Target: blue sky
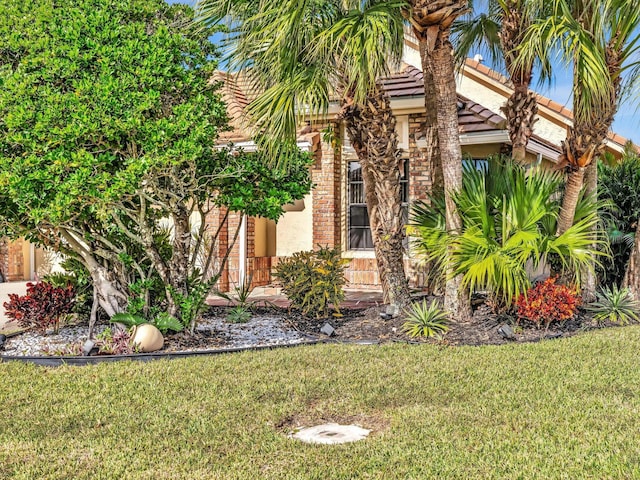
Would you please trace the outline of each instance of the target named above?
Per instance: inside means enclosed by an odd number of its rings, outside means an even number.
[[[572,110],[571,98],[572,82],[571,68],[557,63],[554,68],[554,78],[551,84],[541,85],[535,84],[535,78],[532,88],[541,94],[565,106]],[[640,116],[637,110],[638,101],[632,98],[627,98],[619,107],[612,129],[614,132],[634,141],[640,143]],[[178,3],[185,3],[194,6],[195,0],[167,0],[169,4]]]

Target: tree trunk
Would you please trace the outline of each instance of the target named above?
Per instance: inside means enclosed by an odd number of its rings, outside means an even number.
[[[411,299],[408,282],[404,271],[403,254],[404,227],[402,217],[400,185],[400,172],[397,151],[397,136],[395,128],[395,118],[391,110],[389,98],[379,84],[375,92],[371,93],[363,105],[343,105],[343,114],[347,133],[360,162],[363,174],[365,193],[373,242],[385,303],[402,307],[410,303]]]
[[[505,113],[512,149],[512,156],[515,161],[522,164],[526,164],[526,147],[533,132],[533,126],[536,120],[537,108],[536,95],[528,90],[532,78],[533,64],[518,62],[517,57],[518,47],[522,42],[526,31],[530,24],[530,17],[525,14],[523,3],[519,0],[507,0],[503,7],[502,23],[499,36],[507,72],[514,87],[514,90],[501,110]]]
[[[424,133],[427,145],[426,152],[427,163],[431,169],[431,188],[428,194],[434,196],[444,193],[444,184],[442,162],[439,146],[437,115],[437,105],[436,96],[433,78],[433,66],[428,54],[428,43],[424,37],[419,37],[419,47],[422,64],[425,93],[425,118]]]
[[[627,266],[623,283],[623,287],[628,287],[632,293],[635,299],[640,299],[640,219],[638,219],[634,243]]]
[[[433,50],[426,60],[431,63],[437,104],[437,118],[439,143],[443,169],[446,211],[446,229],[453,233],[460,233],[462,228],[461,218],[453,200],[453,195],[462,188],[462,155],[459,139],[457,109],[457,101],[453,49],[447,34],[446,38],[439,38],[436,42]],[[452,277],[450,271],[445,288],[445,309],[449,311],[454,319],[458,321],[466,321],[470,319],[471,313],[469,294],[462,287],[462,275]]]
[[[566,232],[573,224],[578,200],[583,184],[585,169],[584,167],[578,167],[578,168],[571,170],[567,176],[565,187],[565,191],[559,215],[556,234],[559,236]]]
[[[537,108],[536,95],[528,90],[528,85],[520,84],[515,87],[514,91],[507,101],[502,110],[505,114],[509,131],[509,135],[512,146],[512,156],[517,163],[526,164],[526,147],[530,138],[533,133],[533,126],[536,120]]]
[[[192,236],[189,219],[189,214],[184,206],[174,205],[173,210],[174,214],[172,215],[173,223],[174,236],[172,244],[172,253],[169,263],[169,282],[172,288],[167,294],[169,299],[168,313],[181,320],[179,311],[176,301],[173,297],[176,293],[185,298],[188,294],[188,283]]]
[[[597,281],[595,269],[595,258],[590,267],[586,269],[582,273],[583,282],[582,283],[582,301],[585,303],[589,303],[595,300],[595,294],[597,285]],[[584,180],[585,188],[585,195],[589,196],[593,195],[595,198],[597,195],[597,184],[598,180],[597,163],[597,158],[591,164],[586,167]],[[594,225],[591,229],[596,230],[598,226]],[[597,245],[593,245],[592,248],[597,249]]]
[[[68,244],[69,248],[78,255],[90,274],[97,296],[99,304],[109,317],[124,311],[128,302],[128,296],[123,290],[123,286],[118,284],[114,279],[112,274],[96,260],[89,250],[87,246],[80,241],[74,234],[62,228],[60,232]]]

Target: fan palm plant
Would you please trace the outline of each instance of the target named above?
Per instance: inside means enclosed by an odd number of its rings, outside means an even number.
[[[489,160],[487,168],[478,170],[471,166],[464,167],[463,187],[453,198],[462,219],[461,232],[446,231],[441,209],[442,199],[433,199],[434,208],[423,204],[414,207],[411,230],[416,237],[416,251],[426,260],[432,261],[443,271],[449,269],[453,274],[462,276],[462,285],[467,291],[488,290],[499,304],[509,305],[530,286],[528,268],[536,269],[550,254],[556,255],[563,270],[572,274],[578,283],[581,270],[590,265],[594,257],[604,255],[592,246],[604,243],[594,228],[598,221],[595,203],[589,197],[581,200],[576,223],[560,236],[555,231],[560,206],[558,193],[562,185],[562,176],[558,173],[535,168],[528,171],[509,160],[494,158]]]
[[[408,5],[402,0],[375,1],[299,0],[284,1],[264,0],[253,2],[242,0],[200,0],[197,7],[204,22],[229,21],[231,26],[231,65],[246,72],[261,93],[250,105],[248,111],[259,142],[275,161],[286,160],[288,150],[294,148],[301,111],[311,118],[327,112],[332,95],[338,97],[347,134],[361,164],[365,189],[365,195],[377,263],[386,302],[402,306],[411,300],[403,263],[403,229],[395,121],[388,97],[378,79],[388,72],[390,65],[399,64],[403,45],[403,12]]]

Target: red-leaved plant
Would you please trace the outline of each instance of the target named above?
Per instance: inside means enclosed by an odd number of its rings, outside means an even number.
[[[526,295],[520,295],[516,302],[516,310],[519,317],[532,321],[539,327],[543,325],[548,329],[550,322],[563,322],[574,317],[581,300],[577,294],[576,290],[563,285],[556,284],[556,278],[551,277],[546,280],[538,283],[533,287],[528,290]]]
[[[33,328],[44,332],[49,328],[53,327],[54,331],[58,331],[61,316],[71,312],[75,297],[74,289],[72,285],[63,288],[57,287],[45,282],[27,283],[27,295],[9,294],[9,301],[4,303],[7,317],[16,321],[22,328]]]

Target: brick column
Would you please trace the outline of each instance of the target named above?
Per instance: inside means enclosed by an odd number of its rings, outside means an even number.
[[[410,205],[418,200],[427,201],[428,199],[427,192],[431,190],[432,180],[431,174],[432,170],[431,162],[426,158],[424,150],[417,147],[416,142],[416,138],[423,130],[422,126],[426,120],[423,113],[409,115],[409,197]],[[419,288],[424,286],[426,282],[428,271],[426,267],[419,265],[417,259],[410,255],[407,271],[407,275],[411,286]]]
[[[314,249],[317,245],[333,247],[341,245],[340,217],[342,209],[340,192],[341,178],[341,160],[339,148],[335,148],[330,144],[322,142],[322,156],[316,160],[311,169],[312,178],[315,186],[312,192],[313,198],[313,239]],[[338,136],[341,129],[339,124],[334,124],[334,130]]]

